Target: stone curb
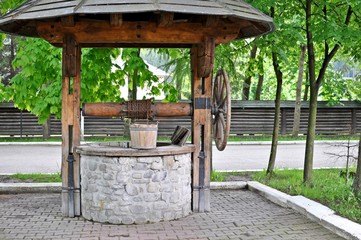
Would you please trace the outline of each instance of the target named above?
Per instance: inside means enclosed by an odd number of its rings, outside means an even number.
[[[213,190],[234,190],[247,189],[258,194],[271,201],[283,207],[290,208],[299,213],[304,215],[311,220],[320,224],[334,233],[346,239],[353,240],[361,240],[361,225],[339,216],[332,210],[325,206],[301,196],[291,196],[255,181],[250,181],[246,182],[242,181],[237,181],[233,182],[211,182],[210,187]],[[62,183],[0,183],[0,194],[32,193],[61,192]]]
[[[211,182],[210,185],[211,190],[223,189],[224,190],[235,190],[246,189],[247,187],[247,182],[243,181],[238,181],[236,182]]]
[[[247,181],[247,186],[250,191],[255,192],[267,199],[283,207],[289,208],[288,201],[288,200],[291,196],[267,186],[255,181],[249,181],[248,183]]]
[[[304,215],[311,220],[320,224],[331,231],[340,236],[346,239],[353,240],[361,240],[361,225],[339,216],[335,214],[335,212],[327,207],[320,204],[316,202],[306,198],[302,196],[291,196],[283,193],[279,191],[257,182],[249,181],[247,184],[249,190],[257,193],[269,200],[275,203],[285,207],[291,208],[300,213]]]
[[[43,193],[56,192],[61,193],[62,183],[0,183],[0,194],[8,194],[29,193]]]

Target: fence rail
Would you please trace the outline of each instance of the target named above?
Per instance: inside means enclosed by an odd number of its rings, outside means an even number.
[[[232,101],[232,110],[231,135],[258,134],[271,134],[273,129],[274,112],[274,105],[273,101]],[[22,111],[14,107],[13,103],[0,103],[0,136],[19,136],[23,137],[34,136],[43,136],[47,133],[52,136],[61,135],[61,121],[52,116],[46,125],[40,125],[36,116],[26,111]],[[318,109],[316,127],[316,134],[326,134],[330,135],[343,134],[354,134],[361,130],[361,103],[352,101],[353,102],[343,102],[337,106],[329,106],[324,102],[318,102]],[[126,128],[124,121],[119,118],[91,117],[87,116],[83,118],[84,127],[83,130],[85,136],[124,136]],[[169,118],[156,118],[159,124],[158,136],[171,136],[176,126],[179,125],[190,129],[192,119],[189,115],[185,117]],[[281,109],[280,134],[284,135],[292,133],[294,108],[295,103],[292,101],[282,101]],[[307,130],[308,106],[308,102],[303,102],[301,106],[301,111],[300,134],[306,134]]]

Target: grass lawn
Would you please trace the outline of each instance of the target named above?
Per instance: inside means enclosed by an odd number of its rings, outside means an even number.
[[[361,224],[361,199],[355,196],[352,190],[352,184],[353,180],[351,179],[346,183],[345,177],[340,175],[340,169],[324,169],[320,170],[314,170],[313,179],[313,183],[307,186],[303,184],[303,170],[276,170],[272,178],[267,177],[265,172],[239,173],[213,173],[212,175],[213,179],[219,181],[226,180],[228,175],[249,175],[254,180],[291,195],[300,195],[318,202],[331,208],[338,214],[351,220]]]
[[[61,176],[59,173],[49,174],[43,174],[36,173],[32,174],[17,174],[6,176],[8,177],[21,182],[25,182],[42,183],[56,182],[60,182],[62,181]]]

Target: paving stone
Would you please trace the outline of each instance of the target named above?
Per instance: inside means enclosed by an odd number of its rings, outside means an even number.
[[[82,217],[72,218],[63,217],[61,213],[61,199],[60,194],[34,194],[0,195],[0,240],[25,239],[91,239],[124,239],[129,240],[160,239],[164,240],[169,239],[259,239],[286,240],[306,239],[319,240],[325,239],[330,240],[343,239],[318,224],[311,221],[302,215],[289,208],[283,208],[270,202],[257,194],[249,191],[237,190],[213,190],[211,194],[211,213],[194,213],[178,220],[153,224],[135,225],[115,225],[103,224],[84,220]]]

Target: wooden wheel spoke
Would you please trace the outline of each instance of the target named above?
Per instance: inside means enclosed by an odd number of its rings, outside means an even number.
[[[221,102],[220,100],[220,104],[218,106],[219,109],[221,109],[225,110],[225,103],[226,103],[228,99],[226,95]]]
[[[222,80],[224,80],[219,84],[221,84],[220,97],[222,97],[228,93],[223,91],[225,91],[225,86],[224,79],[222,76]]]
[[[231,102],[230,93],[230,86],[227,75],[225,71],[221,69],[217,73],[214,80],[213,93],[213,101],[212,99],[213,107],[213,112],[214,116],[213,125],[213,134],[216,144],[217,149],[221,151],[225,148],[230,129],[230,124],[231,110],[230,106]]]
[[[218,103],[221,99],[222,95],[221,84],[221,78],[219,77],[218,76],[217,81],[215,87],[216,85],[216,92],[215,90],[216,94],[216,102]]]
[[[224,130],[225,126],[224,117],[221,115],[219,115],[219,121],[217,121],[216,126],[216,139],[223,141],[224,135]],[[222,120],[223,118],[223,122]]]
[[[226,121],[224,117],[224,115],[225,114],[221,113],[219,115],[219,120],[221,123],[224,130],[226,127]]]

